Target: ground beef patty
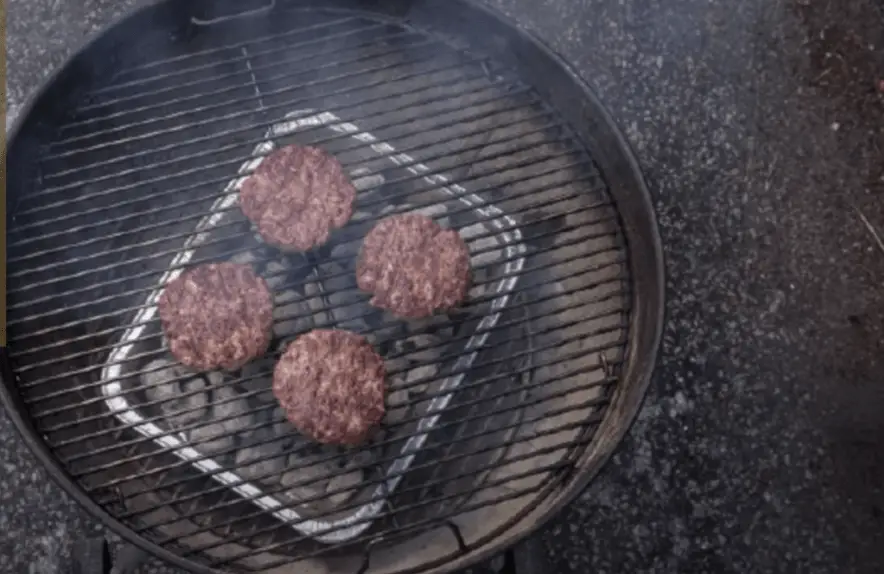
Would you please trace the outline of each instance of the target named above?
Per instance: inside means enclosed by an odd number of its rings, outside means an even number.
[[[361,444],[384,416],[385,369],[382,359],[362,336],[343,330],[312,330],[290,344],[276,365],[273,377],[273,392],[286,412],[288,420],[304,434],[322,443],[352,445]]]
[[[281,148],[265,157],[254,173],[243,182],[240,191],[241,210],[256,226],[261,237],[268,243],[285,250],[306,251],[326,242],[332,230],[343,227],[351,217],[356,190],[345,174],[341,165],[335,158],[317,148],[292,145]]]
[[[371,303],[402,317],[415,318],[431,315],[436,311],[453,308],[465,299],[470,283],[470,255],[466,244],[456,231],[443,228],[426,216],[418,214],[402,214],[383,219],[368,234],[363,243],[357,265],[357,283],[360,288],[373,294]]]
[[[231,263],[218,263],[201,265],[188,270],[167,284],[158,301],[159,313],[171,353],[183,364],[201,370],[225,369],[232,370],[238,369],[250,360],[265,353],[271,340],[273,303],[271,294],[265,281],[254,273],[251,266]]]

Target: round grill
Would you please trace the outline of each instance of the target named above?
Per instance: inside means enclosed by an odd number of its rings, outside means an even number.
[[[578,492],[603,463],[629,424],[646,387],[659,338],[662,308],[662,260],[649,200],[630,153],[590,93],[554,56],[489,12],[466,2],[371,2],[374,12],[352,11],[349,2],[207,3],[166,2],[134,13],[83,51],[43,90],[18,128],[9,151],[8,351],[4,358],[4,401],[29,442],[70,492],[128,538],[194,571],[329,572],[446,571],[464,566],[521,537]],[[385,359],[388,373],[387,416],[370,442],[359,448],[337,448],[310,443],[287,423],[269,388],[274,361],[288,341],[314,328],[343,328],[365,335]],[[215,260],[252,264],[275,292],[272,353],[234,373],[192,373],[174,362],[166,349],[154,307],[163,285],[189,266]],[[467,305],[447,315],[405,322],[373,308],[355,285],[354,268],[361,239],[380,217],[414,210],[458,231],[469,243],[475,279]],[[237,206],[237,189],[268,152],[291,143],[318,146],[339,158],[359,191],[353,219],[323,247],[302,255],[285,254],[263,243]]]

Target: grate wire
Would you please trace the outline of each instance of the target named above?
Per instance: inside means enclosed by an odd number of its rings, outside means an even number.
[[[562,486],[606,419],[627,358],[634,296],[627,247],[614,198],[584,145],[536,90],[481,53],[453,49],[439,37],[386,20],[321,10],[292,29],[204,46],[188,54],[133,62],[74,105],[38,158],[40,175],[16,207],[9,231],[9,353],[27,413],[66,472],[89,496],[136,533],[184,557],[215,568],[257,571],[319,559],[356,559],[354,571],[371,570],[375,555],[437,527],[450,533],[452,553],[426,558],[426,565],[468,551],[502,532]],[[273,347],[261,361],[234,373],[198,373],[172,368],[156,317],[148,317],[161,276],[185,266],[228,259],[246,261],[271,283],[276,301]],[[388,414],[375,437],[358,449],[339,449],[311,444],[288,424],[269,392],[269,368],[288,342],[312,328],[345,328],[367,336],[388,363]],[[235,205],[219,203],[267,152],[266,142],[322,146],[336,155],[354,180],[365,178],[355,208],[361,215],[313,254],[282,254],[261,243]],[[474,277],[469,302],[452,313],[407,323],[373,309],[353,281],[354,246],[377,221],[391,213],[418,210],[461,232],[470,245]],[[108,410],[108,385],[142,415],[129,422]],[[363,526],[344,542],[322,543],[323,537]],[[117,353],[133,328],[140,333],[124,355]],[[201,226],[210,212],[221,219],[207,231]],[[157,425],[160,434],[142,434],[145,424]],[[187,263],[176,262],[186,248],[193,253]],[[198,454],[183,459],[181,443]],[[282,511],[294,512],[298,519],[280,520]],[[224,433],[197,434],[213,425]],[[378,502],[378,511],[359,514]]]

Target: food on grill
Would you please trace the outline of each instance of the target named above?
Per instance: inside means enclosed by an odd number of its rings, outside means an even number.
[[[351,445],[357,445],[365,441],[384,415],[385,371],[383,360],[361,335],[341,330],[314,330],[296,339],[289,345],[276,365],[273,377],[273,392],[285,411],[289,421],[305,435],[321,443]]]
[[[412,213],[387,217],[378,223],[365,237],[357,265],[357,283],[360,288],[373,294],[371,304],[386,309],[399,316],[409,318],[425,317],[437,311],[455,307],[465,299],[471,279],[470,254],[464,241],[456,231],[442,227],[426,216]]]
[[[240,190],[241,211],[256,225],[259,234],[268,243],[288,251],[306,251],[326,242],[332,230],[343,227],[351,217],[356,190],[345,174],[341,165],[335,158],[318,148],[289,145],[278,150],[265,157],[253,174],[244,181]]]
[[[255,274],[249,265],[230,263],[218,263],[201,265],[188,270],[167,284],[158,301],[159,314],[170,351],[183,364],[201,370],[225,369],[236,370],[249,361],[265,353],[271,340],[273,303],[272,296],[264,280]]]

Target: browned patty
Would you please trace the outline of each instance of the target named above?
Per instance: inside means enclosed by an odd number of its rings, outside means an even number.
[[[290,344],[276,365],[273,377],[273,392],[286,412],[288,420],[304,434],[322,443],[353,445],[361,444],[384,416],[385,370],[383,360],[363,337],[351,332],[339,330],[312,330]]]
[[[159,313],[171,353],[183,364],[201,370],[223,369],[236,370],[250,360],[265,353],[271,340],[273,302],[271,294],[264,280],[256,275],[250,266],[232,263],[203,264],[188,270],[167,284],[158,301]]]
[[[466,297],[471,277],[469,249],[456,231],[443,228],[428,217],[418,214],[402,214],[385,218],[372,229],[364,240],[357,265],[357,283],[360,288],[373,294],[371,304],[386,309],[399,316],[413,318],[428,316],[439,310],[451,309],[461,303]]]
[[[334,157],[317,148],[289,145],[278,150],[265,157],[253,174],[244,181],[240,190],[241,211],[256,225],[259,234],[268,243],[287,250],[306,251],[326,242],[332,230],[343,227],[351,217],[356,190],[345,174],[341,165]]]

